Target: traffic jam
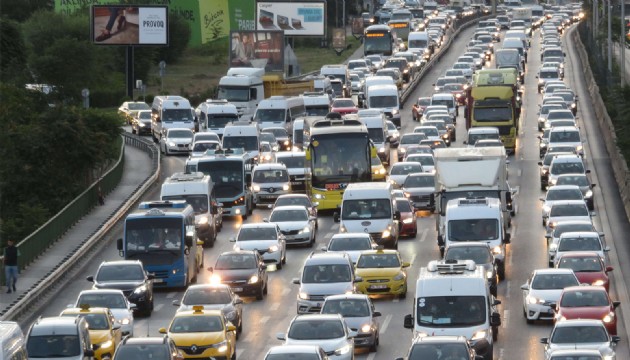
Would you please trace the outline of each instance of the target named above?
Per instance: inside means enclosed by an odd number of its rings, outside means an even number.
[[[579,124],[578,96],[565,79],[565,33],[584,17],[580,3],[557,6],[502,4],[494,17],[484,4],[449,8],[430,2],[389,0],[372,14],[364,14],[363,56],[340,64],[324,65],[299,95],[265,94],[264,68],[230,68],[218,85],[218,96],[194,107],[182,96],[156,96],[152,104],[125,102],[121,107],[132,133],[152,138],[162,155],[163,168],[169,169],[155,196],[142,202],[125,217],[114,251],[89,274],[75,300],[56,317],[40,317],[25,332],[28,358],[107,359],[374,359],[447,360],[510,359],[582,360],[617,359],[619,301],[611,293],[609,246],[595,219],[596,202],[583,129]],[[540,183],[535,216],[523,217],[521,172],[513,166],[523,151],[521,135],[526,127],[537,131],[538,149],[534,149]],[[544,267],[529,267],[525,283],[513,284],[520,296],[508,304],[514,256],[514,243],[525,241],[515,231],[542,226],[543,239],[527,239],[545,254]],[[528,330],[546,334],[527,345],[531,354],[511,354],[506,335],[508,311]],[[461,54],[419,97],[414,90],[438,54],[458,50]],[[464,50],[444,47],[456,35],[455,22],[463,17],[476,17]],[[164,318],[165,305],[174,310]]]

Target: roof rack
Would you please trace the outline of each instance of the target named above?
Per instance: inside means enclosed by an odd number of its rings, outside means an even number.
[[[435,260],[430,262],[427,266],[427,270],[431,272],[437,272],[444,275],[453,274],[461,274],[467,271],[473,271],[476,269],[476,265],[474,261],[470,260],[445,260],[439,261]]]

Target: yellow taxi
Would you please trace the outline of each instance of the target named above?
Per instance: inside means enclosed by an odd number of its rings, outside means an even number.
[[[403,262],[398,250],[382,249],[362,251],[357,260],[355,272],[357,277],[361,277],[362,281],[356,284],[356,290],[361,293],[369,295],[388,294],[398,296],[405,299],[407,291],[407,274],[405,269],[411,265],[407,262]]]
[[[168,329],[160,327],[159,332],[163,334],[168,334],[169,338],[172,338],[175,344],[184,354],[184,358],[191,359],[207,359],[236,360],[236,327],[231,323],[226,321],[221,310],[204,310],[204,306],[193,306],[193,310],[177,312]]]
[[[121,325],[116,322],[112,312],[109,308],[97,307],[91,307],[87,304],[77,308],[69,308],[62,311],[60,316],[75,317],[79,316],[85,318],[87,322],[90,340],[93,345],[97,345],[95,352],[95,359],[103,360],[112,359],[116,349],[122,338],[122,334]]]
[[[387,173],[387,172],[380,159],[378,156],[372,156],[371,159],[372,181],[385,181]]]

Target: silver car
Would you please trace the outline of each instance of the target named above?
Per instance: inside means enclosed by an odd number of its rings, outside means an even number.
[[[164,135],[160,137],[159,143],[161,152],[166,155],[181,153],[187,154],[191,151],[193,137],[194,133],[190,129],[184,128],[170,128],[166,129]]]
[[[416,210],[428,210],[432,212],[435,211],[435,202],[434,198],[435,186],[435,175],[432,173],[414,173],[408,175],[402,187],[405,192],[405,197],[407,197],[413,205]]]
[[[264,221],[274,223],[278,226],[288,245],[301,245],[312,246],[316,240],[316,224],[317,218],[310,215],[308,211],[304,206],[296,205],[278,206],[273,209],[269,219]]]
[[[85,290],[81,291],[74,305],[69,305],[69,307],[79,308],[83,304],[88,304],[92,307],[105,307],[110,309],[117,323],[120,324],[123,336],[128,335],[133,336],[134,330],[134,321],[133,312],[136,308],[136,305],[128,301],[122,290],[114,289],[97,289],[95,290]]]
[[[390,166],[388,180],[394,188],[401,188],[406,179],[409,174],[414,173],[420,173],[424,171],[421,164],[417,162],[399,162]]]
[[[370,352],[376,351],[379,344],[379,333],[380,325],[378,319],[382,314],[376,311],[374,305],[368,295],[362,294],[350,294],[346,295],[335,295],[327,297],[322,307],[321,314],[340,314],[344,319],[351,331],[358,332],[354,340],[355,347],[368,347]]]
[[[347,253],[350,257],[354,265],[362,251],[375,249],[377,245],[368,233],[340,233],[332,236],[327,246],[321,248],[322,251],[333,253],[337,252],[342,253]]]
[[[281,269],[286,262],[286,246],[285,237],[282,233],[278,225],[271,223],[268,224],[254,223],[242,224],[235,238],[229,240],[234,243],[234,250],[257,250],[261,255],[265,263],[271,263],[275,264],[277,269]]]
[[[544,344],[545,360],[551,360],[555,352],[559,350],[574,349],[587,350],[589,349],[596,350],[606,359],[616,360],[615,346],[620,340],[620,336],[610,336],[602,320],[587,319],[572,319],[556,322],[549,338],[541,338],[541,343]]]

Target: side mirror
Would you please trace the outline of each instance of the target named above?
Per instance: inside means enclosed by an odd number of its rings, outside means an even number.
[[[99,345],[95,344],[93,344],[93,349],[88,349],[84,351],[84,355],[88,357],[93,357],[95,355],[95,351],[94,350],[98,349]]]
[[[504,236],[503,241],[503,243],[508,244],[511,242],[511,235],[510,233],[506,233]]]
[[[236,238],[235,237],[231,237],[230,239],[229,237],[229,242],[236,242]]]
[[[492,305],[493,303],[493,306],[499,305],[503,302],[500,301],[502,300],[494,299]]]
[[[120,238],[118,239],[117,240],[117,250],[122,251],[123,249],[123,240],[124,239]]]
[[[498,312],[494,312],[491,314],[490,321],[490,325],[493,327],[497,327],[501,325],[501,317],[499,313]]]
[[[320,248],[321,251],[326,252],[327,251],[327,247],[325,246],[324,246]]]
[[[206,269],[210,272],[213,272],[213,267],[209,267]]]
[[[300,284],[300,279],[298,278],[293,278],[292,281],[293,284]]]
[[[403,268],[406,268],[411,266],[412,265],[408,262],[403,262],[402,265]]]
[[[616,344],[621,340],[620,336],[612,336],[611,341],[612,343]]]
[[[164,327],[160,328],[158,329],[160,330],[158,330],[160,334],[167,334],[167,332],[166,328],[162,328]]]
[[[313,202],[312,205],[314,207],[318,207],[319,206],[319,202]]]
[[[138,308],[136,304],[134,303],[129,303],[129,309],[132,310],[136,310]]]
[[[182,303],[178,300],[173,300],[172,303],[173,306],[178,306],[178,308],[181,304]]]
[[[400,216],[401,217],[400,211],[396,211],[394,214],[394,215],[393,219],[396,220],[400,220]]]
[[[591,171],[592,170],[588,169],[586,170],[585,171],[586,175],[587,174],[591,173]]]
[[[90,282],[94,282],[94,278],[93,276],[89,276],[85,279]]]
[[[339,223],[340,221],[340,216],[338,212],[334,212],[333,214],[333,218],[334,222]]]
[[[381,313],[376,311],[377,312],[375,312],[371,315],[374,317],[379,317],[383,315]]]
[[[595,188],[596,186],[596,184],[591,184],[591,188]]]
[[[227,331],[235,331],[237,330],[236,326],[232,325],[234,324],[229,324],[227,327]]]
[[[465,141],[464,139],[463,144],[467,145],[468,143],[466,139]]]
[[[358,276],[356,277],[355,277],[353,281],[354,283],[358,283],[363,281],[363,278]]]
[[[547,338],[541,338],[540,341],[540,343],[544,344],[548,344],[549,343],[549,339]]]
[[[543,162],[541,161],[539,161],[538,164],[539,166],[543,166]]]
[[[155,279],[155,275],[153,274],[148,274],[147,277],[148,280],[153,280]]]
[[[527,284],[523,284],[521,287],[522,290],[529,290],[529,285]]]
[[[268,218],[264,218],[263,221],[263,222],[268,223],[269,221],[269,219]]]
[[[243,302],[242,298],[241,298],[237,296],[234,301],[234,304],[243,304]]]
[[[414,319],[412,315],[411,314],[407,314],[404,318],[404,328],[413,329],[414,327]]]
[[[273,209],[273,205],[272,204],[268,204],[270,205],[267,205],[268,210],[269,209]]]
[[[277,339],[280,340],[286,340],[286,335],[283,333],[277,333],[276,336]]]
[[[192,232],[187,232],[185,236],[185,245],[188,247],[192,247],[193,245],[193,241],[194,233]]]
[[[605,271],[606,273],[611,272],[615,269],[611,266],[606,266]]]
[[[115,323],[114,325],[113,323],[112,330],[119,330],[121,328],[121,324],[117,323]]]
[[[622,303],[619,301],[613,301],[613,302],[612,304],[614,308],[616,308]]]

